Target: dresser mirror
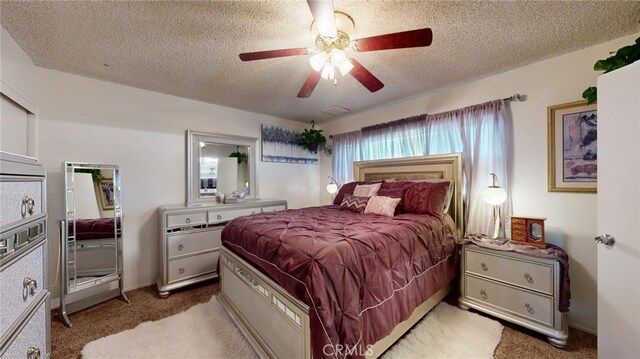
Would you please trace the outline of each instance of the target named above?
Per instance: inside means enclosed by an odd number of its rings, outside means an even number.
[[[128,302],[123,292],[122,248],[123,218],[121,195],[120,170],[118,165],[71,162],[63,162],[65,201],[65,219],[60,223],[61,243],[61,311],[66,324],[72,325],[66,315],[115,296],[121,296]]]
[[[257,198],[256,181],[256,160],[257,138],[225,135],[219,135],[191,130],[187,130],[187,205],[192,205],[215,201],[222,195],[228,196],[235,192],[248,197]]]

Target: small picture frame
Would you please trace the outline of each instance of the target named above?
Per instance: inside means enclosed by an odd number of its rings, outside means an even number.
[[[596,104],[587,104],[586,100],[582,100],[548,107],[548,192],[569,192],[596,193],[597,189],[597,117]]]
[[[102,208],[103,211],[113,210],[115,202],[114,195],[114,188],[113,179],[106,178],[99,181],[98,184],[99,195]]]

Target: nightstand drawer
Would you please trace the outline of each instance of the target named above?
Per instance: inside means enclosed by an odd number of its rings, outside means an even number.
[[[206,213],[191,213],[189,214],[175,214],[167,215],[167,226],[169,227],[186,226],[190,226],[206,224]]]
[[[483,302],[485,302],[521,316],[553,327],[553,298],[551,297],[522,290],[495,282],[482,279],[469,275],[465,275],[465,296]]]
[[[261,212],[259,208],[246,208],[242,209],[219,211],[208,211],[208,222],[211,223],[227,222],[233,219],[238,217],[245,216]]]
[[[221,245],[221,232],[223,227],[222,226],[213,230],[200,231],[183,234],[167,234],[168,254],[169,258],[200,252],[212,249],[218,249]]]
[[[275,206],[263,207],[262,210],[264,212],[274,212],[286,210],[286,206],[282,205],[277,205],[279,206]]]
[[[469,250],[465,250],[465,271],[471,273],[509,283],[515,285],[549,294],[553,294],[553,270],[552,266],[513,259]]]

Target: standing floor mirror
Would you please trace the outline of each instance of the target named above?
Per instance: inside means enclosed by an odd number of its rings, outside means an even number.
[[[120,169],[117,165],[70,162],[63,162],[65,201],[65,219],[60,221],[61,251],[60,309],[64,322],[70,327],[69,314],[109,299],[120,296],[125,301],[130,302],[123,291],[123,272],[122,249],[123,215],[121,201]]]

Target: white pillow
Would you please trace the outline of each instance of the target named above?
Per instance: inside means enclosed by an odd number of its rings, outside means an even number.
[[[354,196],[364,197],[368,197],[375,196],[380,188],[382,184],[383,183],[373,183],[375,184],[361,185],[357,185],[354,190],[353,193]]]
[[[364,211],[365,214],[370,213],[381,215],[389,217],[394,217],[395,209],[399,203],[401,199],[382,196],[372,196],[369,200],[366,207]]]

